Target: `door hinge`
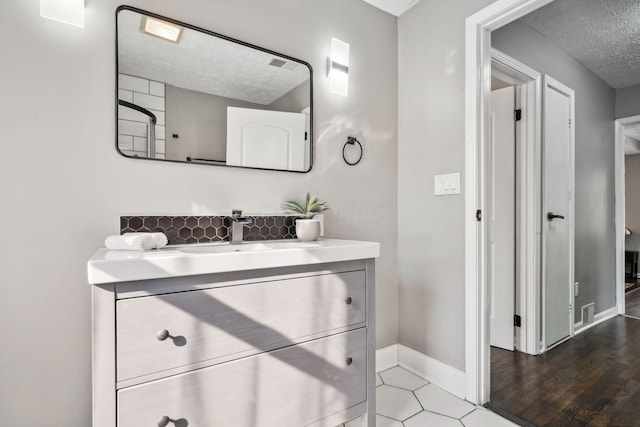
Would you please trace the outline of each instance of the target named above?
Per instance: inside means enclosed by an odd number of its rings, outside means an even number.
[[[516,122],[520,121],[522,118],[522,110],[520,109],[516,109],[514,112],[514,117]]]
[[[482,212],[481,210],[477,210],[476,213],[476,219],[479,223],[482,219]]]
[[[514,315],[514,326],[517,327],[521,327],[521,316],[519,315]]]
[[[572,124],[572,120],[570,118],[568,122],[569,122],[569,128],[571,128]]]

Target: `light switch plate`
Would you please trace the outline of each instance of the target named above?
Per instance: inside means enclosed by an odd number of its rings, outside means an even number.
[[[460,194],[460,173],[451,173],[453,174],[438,175],[434,176],[434,195],[447,195]]]

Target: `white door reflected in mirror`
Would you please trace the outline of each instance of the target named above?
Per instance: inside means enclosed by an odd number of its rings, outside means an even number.
[[[295,113],[231,107],[227,107],[227,148],[226,159],[227,165],[272,169],[300,171],[308,170],[308,166],[305,161],[306,143],[305,126],[306,116],[301,113]]]

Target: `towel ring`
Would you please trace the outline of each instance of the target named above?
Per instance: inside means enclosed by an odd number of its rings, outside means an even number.
[[[357,165],[361,160],[363,156],[363,148],[361,143],[354,137],[348,137],[347,142],[344,144],[342,152],[344,162],[351,166]],[[350,162],[347,160],[345,152],[348,145],[354,145],[355,147],[356,142],[358,145],[360,150],[360,154],[358,158],[355,162]]]

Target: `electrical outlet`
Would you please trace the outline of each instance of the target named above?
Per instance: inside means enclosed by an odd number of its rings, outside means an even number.
[[[575,282],[574,285],[574,295],[576,298],[579,294],[579,282]]]

